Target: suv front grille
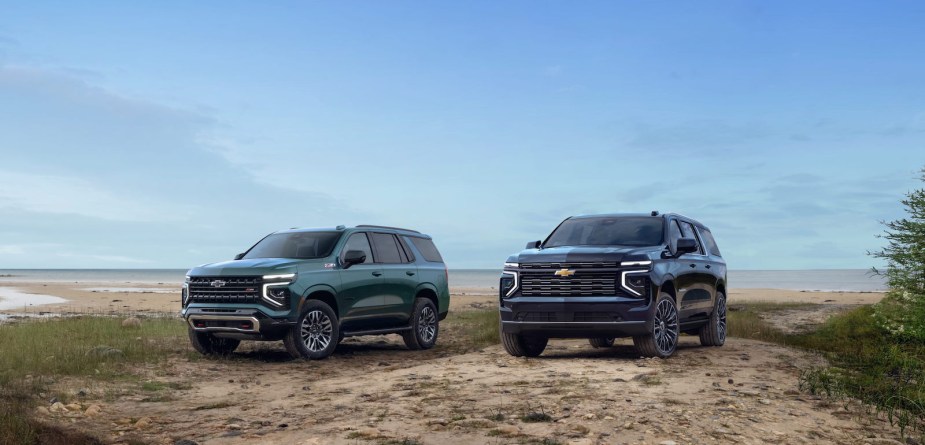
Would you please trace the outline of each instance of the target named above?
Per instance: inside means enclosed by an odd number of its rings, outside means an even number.
[[[262,276],[240,276],[236,277],[190,277],[189,288],[189,302],[194,303],[257,303],[261,301],[261,288],[263,281]]]
[[[525,296],[610,296],[618,294],[617,272],[615,263],[554,263],[551,267],[541,268],[536,265],[522,265],[523,269],[520,273],[520,280],[521,294]],[[555,275],[556,270],[568,269],[574,272],[572,276],[564,277]],[[602,265],[593,269],[589,264]],[[615,268],[611,270],[602,269],[609,266]]]
[[[561,263],[521,263],[520,267],[527,270],[542,269],[548,270],[552,272],[559,269],[588,269],[617,268],[619,264],[616,262],[565,262]]]

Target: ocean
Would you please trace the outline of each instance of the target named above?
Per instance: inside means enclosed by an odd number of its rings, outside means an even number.
[[[817,270],[733,270],[728,272],[729,288],[761,288],[812,291],[855,291],[866,292],[887,290],[883,277],[872,275],[868,269],[821,269]],[[35,282],[115,283],[126,284],[175,284],[179,286],[183,281],[186,270],[182,269],[0,269],[0,283]],[[495,269],[456,269],[449,272],[451,287],[496,288],[501,271]]]

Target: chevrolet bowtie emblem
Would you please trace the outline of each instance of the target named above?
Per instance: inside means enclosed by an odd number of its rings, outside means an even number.
[[[575,274],[575,271],[572,271],[566,268],[567,269],[561,269],[556,271],[555,274],[557,276],[564,277],[568,277]]]

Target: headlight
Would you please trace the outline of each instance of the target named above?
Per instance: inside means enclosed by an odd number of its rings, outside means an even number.
[[[648,285],[649,281],[648,276],[648,269],[637,269],[635,270],[629,270],[620,272],[620,279],[621,287],[632,295],[638,297],[642,297],[646,295]]]
[[[284,307],[287,303],[290,296],[289,285],[294,282],[297,276],[295,273],[286,274],[264,275],[263,278],[264,283],[262,287],[262,298],[275,307]]]
[[[504,270],[502,272],[502,276],[500,280],[500,292],[502,297],[505,298],[509,297],[516,291],[519,286],[519,274],[516,269],[520,266],[518,263],[505,262],[504,265]]]
[[[181,292],[181,304],[184,308],[188,302],[189,294],[189,287],[190,277],[187,275],[182,285]]]

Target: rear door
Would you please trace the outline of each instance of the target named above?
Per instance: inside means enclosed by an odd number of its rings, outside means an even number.
[[[418,280],[417,275],[417,266],[409,260],[408,256],[394,234],[388,233],[371,232],[371,239],[377,265],[379,265],[383,273],[383,285],[381,289],[382,305],[378,311],[379,315],[392,322],[407,322],[411,313]]]
[[[692,315],[707,315],[711,311],[716,282],[712,272],[713,265],[706,253],[702,242],[693,225],[689,222],[681,220],[680,224],[683,238],[693,238],[697,243],[698,251],[683,255],[679,260],[682,264],[691,270],[691,281],[685,294],[685,305],[691,309]]]

